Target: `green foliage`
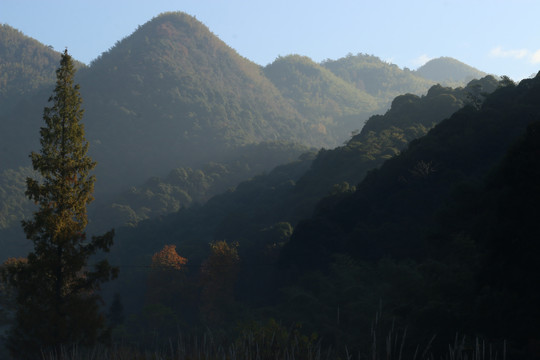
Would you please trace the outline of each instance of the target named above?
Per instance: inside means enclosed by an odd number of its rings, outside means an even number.
[[[497,337],[511,336],[520,341],[537,339],[538,304],[536,231],[537,127],[533,125],[486,182],[487,173],[501,160],[511,142],[525,131],[526,123],[538,120],[538,78],[515,85],[505,77],[498,83],[492,76],[473,81],[462,88],[447,88],[419,76],[429,65],[414,72],[363,54],[317,64],[302,56],[286,56],[263,68],[240,57],[197,20],[182,13],[167,13],[152,19],[80,72],[93,155],[103,166],[97,169],[104,193],[132,186],[130,190],[95,207],[94,230],[108,223],[130,224],[119,230],[112,256],[128,268],[114,289],[121,292],[127,316],[123,324],[115,314],[116,336],[148,346],[156,346],[148,331],[165,336],[209,326],[218,326],[217,334],[232,334],[238,318],[247,326],[231,349],[254,353],[258,347],[272,356],[289,347],[295,358],[308,355],[316,339],[301,334],[318,332],[322,343],[343,348],[366,356],[383,333],[368,329],[375,313],[379,324],[397,326],[385,345],[406,327],[413,342],[423,343],[437,332],[445,345],[454,331],[481,332]],[[33,140],[27,130],[32,128],[47,81],[45,61],[19,63],[10,46],[2,69],[14,69],[0,76],[0,106],[0,132],[5,138],[0,183],[0,222],[5,240],[14,221],[27,214],[29,203],[22,200],[22,178],[28,176],[20,155]],[[36,240],[45,239],[38,231],[62,201],[44,193],[60,194],[81,184],[83,204],[57,228],[79,243],[84,255],[113,244],[110,234],[87,242],[83,233],[93,180],[84,177],[94,164],[88,157],[76,179],[65,170],[66,183],[55,183],[48,171],[60,165],[33,156],[41,165],[41,179],[29,182],[29,192],[42,206],[42,214],[25,224]],[[40,289],[39,304],[30,297],[26,301],[40,311],[42,328],[29,319],[25,327],[54,336],[55,311],[38,307],[56,296],[47,282],[34,275],[38,258],[56,259],[43,241],[26,263],[12,260],[4,267],[4,278],[25,283],[23,290]],[[103,321],[86,314],[98,314],[97,292],[87,291],[83,300],[69,302],[70,308],[85,308],[74,321],[87,325],[70,332],[73,338],[86,331],[85,340],[92,341]],[[145,270],[150,258],[166,244],[190,260],[179,273]],[[367,114],[391,106],[386,113],[373,116],[343,146],[297,157],[308,148],[291,143],[328,146],[344,139],[343,134],[360,127]],[[86,278],[73,278],[74,285],[97,284],[112,273],[103,262],[97,273],[85,269]],[[268,318],[279,318],[288,324],[302,321],[302,333]],[[458,81],[469,70],[459,64],[449,81]],[[20,35],[4,27],[1,32],[15,39]],[[454,62],[443,59],[437,62],[449,70]],[[5,306],[11,306],[10,288],[6,288]],[[41,141],[51,135],[44,129]]]
[[[527,356],[527,342],[537,338],[535,326],[539,318],[537,304],[539,291],[533,279],[537,276],[533,260],[538,256],[535,197],[537,190],[537,123],[540,110],[537,100],[540,90],[540,77],[515,85],[507,82],[485,98],[480,107],[467,106],[433,128],[424,137],[410,142],[408,148],[367,175],[353,193],[340,192],[320,202],[314,215],[296,226],[293,235],[282,251],[282,279],[288,279],[291,301],[284,303],[290,314],[299,314],[306,309],[306,316],[301,319],[312,319],[315,327],[327,328],[335,317],[337,304],[333,294],[350,306],[359,304],[353,313],[376,306],[377,299],[369,298],[368,294],[378,294],[392,316],[410,326],[418,336],[459,331],[486,334],[495,339],[505,338],[512,339],[512,352],[518,359]],[[355,261],[344,273],[362,275],[351,280],[351,284],[366,286],[362,290],[345,295],[339,287],[341,273],[336,271],[335,254],[346,254]],[[526,135],[516,146],[510,148],[516,137],[526,131]],[[411,104],[412,97],[396,100],[405,107]],[[315,313],[318,317],[308,317],[307,312]]]
[[[250,256],[245,258],[247,263],[256,263],[258,257],[264,258],[264,263],[269,263],[267,256],[274,261],[282,242],[287,240],[291,227],[277,224],[285,220],[292,211],[292,204],[283,205],[282,201],[284,195],[293,189],[295,180],[306,171],[314,155],[306,155],[296,162],[278,167],[266,175],[260,175],[242,183],[234,189],[214,197],[202,206],[194,206],[156,219],[139,222],[135,227],[118,229],[117,240],[110,256],[128,266],[149,263],[149,254],[155,253],[165,244],[175,244],[182,255],[190,260],[191,266],[197,267],[207,258],[209,249],[207,244],[213,241],[224,240],[240,243],[239,252],[246,251]],[[140,270],[127,268],[123,273],[124,283],[123,291],[133,295],[125,298],[126,308],[137,307],[137,298],[141,297],[137,289],[142,280]],[[256,284],[249,282],[253,286],[259,288],[265,285],[256,279]],[[263,256],[268,246],[275,243],[277,248],[268,249],[268,254]],[[252,248],[256,250],[252,254],[247,251]],[[289,207],[286,212],[284,205]],[[244,262],[240,264],[244,269]],[[242,270],[242,274],[248,274]]]
[[[311,128],[310,120],[299,114],[265,76],[259,66],[243,58],[220,40],[195,18],[182,13],[167,13],[154,18],[93,62],[87,71],[81,72],[81,82],[86,90],[84,94],[90,127],[88,134],[93,143],[100,142],[94,149],[101,168],[97,174],[110,187],[117,184],[119,178],[130,178],[131,186],[180,166],[193,168],[207,162],[225,163],[239,146],[267,141],[283,141],[317,145],[329,143],[324,135]],[[124,155],[111,158],[111,153]]]
[[[312,127],[321,133],[329,135],[332,140],[331,144],[336,144],[345,136],[352,126],[359,126],[360,122],[380,108],[380,100],[365,92],[354,87],[354,85],[338,77],[322,66],[315,63],[309,58],[295,55],[280,57],[265,67],[264,73],[298,111],[312,122]],[[354,119],[356,125],[352,124],[350,119]]]
[[[27,154],[29,148],[33,148],[39,144],[37,136],[29,136],[38,125],[34,119],[40,119],[44,104],[55,82],[55,70],[61,54],[31,38],[27,37],[19,31],[5,24],[0,24],[0,140],[3,144],[0,156],[1,171],[29,166]],[[85,67],[80,63],[74,63],[78,67]]]
[[[385,161],[397,155],[406,148],[410,141],[422,137],[434,126],[464,106],[468,101],[468,94],[474,89],[480,89],[484,92],[489,93],[496,90],[498,83],[492,76],[480,80],[471,82],[467,87],[454,89],[436,85],[431,87],[426,95],[420,97],[412,94],[400,95],[393,100],[391,108],[383,115],[375,115],[369,118],[361,132],[355,135],[343,146],[330,150],[321,150],[310,169],[298,182],[298,190],[306,195],[310,193],[314,195],[315,200],[327,195],[335,184],[346,182],[350,184],[356,184],[360,182],[368,171],[379,166]]]
[[[93,218],[100,228],[124,225],[135,226],[139,221],[175,212],[183,208],[188,208],[195,204],[203,204],[213,196],[233,188],[242,181],[248,179],[282,163],[286,163],[294,160],[309,149],[302,145],[280,142],[264,142],[257,144],[252,144],[241,147],[232,152],[228,161],[222,163],[210,162],[198,169],[186,167],[174,169],[164,178],[153,177],[139,187],[133,187],[116,198],[112,205],[98,207]]]
[[[278,300],[276,273],[278,257],[284,246],[288,247],[291,231],[301,220],[310,216],[320,198],[333,193],[326,203],[322,202],[319,207],[332,206],[336,200],[349,197],[368,171],[404,150],[410,141],[425,134],[435,125],[463,105],[466,94],[465,88],[457,90],[435,86],[423,97],[405,96],[395,101],[394,106],[386,114],[372,117],[368,122],[370,130],[356,135],[344,146],[331,150],[319,151],[313,162],[313,155],[303,157],[296,162],[277,167],[267,174],[257,176],[220,195],[215,196],[202,206],[189,208],[153,221],[140,222],[135,228],[118,233],[120,247],[113,253],[124,261],[142,261],[143,255],[155,252],[164,244],[175,244],[194,266],[201,263],[206,256],[205,243],[218,240],[238,241],[240,255],[242,259],[237,289],[238,300],[253,306],[265,306]],[[318,232],[315,237],[330,236],[336,232]],[[432,108],[438,108],[447,110],[438,115]],[[154,243],[146,239],[160,239]],[[302,244],[305,250],[310,247]]]
[[[257,148],[260,143],[280,144],[292,142],[317,146],[332,146],[346,138],[349,131],[361,127],[366,116],[389,102],[391,97],[369,93],[353,85],[353,78],[337,74],[330,61],[321,65],[299,56],[280,58],[264,69],[243,58],[216,37],[196,19],[183,13],[165,13],[153,19],[139,28],[78,73],[78,80],[83,86],[87,122],[86,135],[92,144],[91,156],[98,161],[96,191],[102,201],[91,214],[91,230],[100,231],[114,224],[135,224],[142,220],[165,214],[196,203],[203,203],[211,197],[263,171],[296,158],[295,149],[291,149],[291,155],[266,160],[270,154],[279,154],[281,150]],[[10,92],[9,106],[0,106],[0,141],[5,144],[0,153],[1,171],[27,166],[27,149],[37,146],[38,137],[29,136],[42,109],[41,101],[52,82],[29,85],[21,78],[14,78],[9,84],[23,84],[25,97]],[[6,38],[7,55],[2,60],[10,66],[21,61],[17,54],[24,54],[25,68],[45,69],[45,61],[39,56],[26,56],[26,52],[47,54],[51,49],[25,38],[19,33],[6,27],[3,32]],[[363,76],[379,68],[390,69],[375,76],[376,82],[390,84],[401,75],[392,76],[399,68],[372,59],[374,67],[368,67]],[[361,177],[356,176],[345,179],[333,179],[308,203],[298,202],[298,206],[306,209],[302,216],[309,213],[313,202],[343,180],[355,185]],[[4,206],[20,220],[19,200],[11,196]],[[187,178],[184,184],[178,184],[176,174],[166,175],[173,169],[185,170]],[[389,144],[382,155],[387,158],[398,152],[400,147]],[[363,56],[340,59],[335,63],[362,62]],[[400,91],[422,92],[414,86],[404,86]],[[237,162],[233,159],[253,152],[253,157]],[[416,81],[414,77],[404,76],[403,83]],[[41,78],[32,72],[31,80]],[[372,152],[368,158],[378,158]],[[7,227],[11,221],[1,221]],[[51,68],[50,79],[55,75]]]
[[[424,93],[431,84],[415,85],[420,79],[408,72],[368,56],[349,57],[320,65],[299,56],[283,57],[264,69],[242,57],[216,37],[196,19],[183,13],[167,13],[156,17],[136,30],[79,72],[78,80],[83,86],[87,122],[86,135],[92,143],[92,157],[100,163],[95,172],[100,180],[96,185],[97,194],[111,194],[142,183],[153,176],[162,176],[174,168],[199,168],[207,162],[226,163],[239,146],[267,141],[290,141],[313,146],[334,146],[344,140],[350,131],[361,127],[368,115],[385,108],[396,95],[407,92]],[[23,84],[29,96],[10,101],[10,107],[0,107],[0,128],[6,148],[0,155],[0,160],[9,168],[26,166],[24,154],[38,139],[27,136],[41,112],[41,86],[28,85],[18,78],[12,84]],[[49,52],[48,47],[19,41],[18,51],[12,44],[6,47],[12,55],[4,57],[7,66],[21,61],[17,54]],[[338,69],[354,67],[357,62],[363,79],[373,75],[373,83],[393,90],[370,91],[354,85],[359,81],[353,71]],[[41,57],[24,55],[28,68],[41,68]],[[9,35],[12,31],[5,30],[6,36],[16,37],[22,34]],[[33,72],[29,79],[40,79]],[[48,78],[55,76],[51,67]],[[392,86],[397,80],[402,85]]]
[[[5,169],[0,175],[0,229],[5,229],[17,223],[22,219],[30,214],[31,210],[31,204],[25,196],[26,178],[33,174],[30,168],[20,168],[18,169]]]
[[[44,85],[53,85],[55,80],[54,73],[57,64],[60,57],[59,53],[41,44],[37,41],[22,34],[22,33],[6,24],[0,24],[0,105],[4,106],[9,105],[7,100],[16,96],[24,95]]]
[[[435,83],[418,76],[406,69],[402,70],[397,66],[383,61],[379,58],[373,55],[361,54],[353,55],[351,54],[343,58],[336,60],[327,60],[321,64],[337,76],[352,84],[358,89],[365,92],[378,99],[380,108],[385,108],[391,101],[396,96],[408,93],[418,94],[419,95],[424,93]]]
[[[78,85],[74,85],[74,70],[72,59],[65,50],[58,69],[56,86],[50,100],[53,106],[44,108],[44,119],[46,126],[41,128],[41,152],[31,154],[33,167],[40,175],[42,179],[27,178],[27,196],[39,206],[31,220],[22,221],[26,236],[34,243],[34,251],[29,254],[26,263],[17,263],[5,269],[4,278],[16,291],[17,309],[14,324],[8,336],[8,345],[13,355],[19,358],[32,358],[39,354],[41,348],[57,348],[61,345],[76,343],[83,345],[93,345],[97,340],[104,325],[103,319],[99,313],[99,295],[95,293],[101,283],[116,275],[117,270],[111,267],[106,260],[98,262],[94,271],[86,269],[87,260],[98,250],[108,251],[112,243],[113,231],[87,242],[84,232],[87,223],[86,206],[91,201],[95,178],[89,174],[96,164],[87,156],[88,143],[84,140],[84,128],[80,122],[83,114]]]

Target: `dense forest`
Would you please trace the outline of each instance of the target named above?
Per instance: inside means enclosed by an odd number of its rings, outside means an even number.
[[[90,264],[102,264],[102,272],[88,273],[82,282],[108,279],[97,294],[104,299],[98,310],[104,315],[94,326],[106,329],[98,340],[79,343],[81,354],[98,343],[119,355],[142,359],[146,352],[177,358],[224,358],[299,358],[481,358],[481,348],[488,347],[492,358],[537,359],[540,355],[536,325],[539,321],[536,258],[537,218],[540,75],[516,84],[506,77],[490,76],[451,58],[434,59],[415,71],[387,63],[372,55],[359,54],[317,63],[301,55],[283,56],[263,68],[240,56],[194,18],[182,13],[167,13],[154,18],[86,66],[73,59],[74,80],[80,86],[88,153],[96,162],[95,202],[88,206],[88,241],[77,226],[72,235],[83,243]],[[0,32],[0,238],[2,250],[1,322],[7,328],[17,322],[22,288],[13,287],[35,263],[27,226],[38,212],[29,198],[27,177],[47,182],[47,173],[28,155],[44,145],[42,117],[52,91],[59,93],[55,70],[66,57],[4,24]],[[47,328],[47,315],[39,328]],[[93,254],[100,247],[106,254]]]

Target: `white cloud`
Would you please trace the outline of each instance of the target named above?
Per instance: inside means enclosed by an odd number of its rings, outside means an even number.
[[[419,67],[423,65],[429,61],[433,59],[424,53],[417,58],[412,61],[413,65]]]
[[[526,59],[529,63],[534,64],[540,64],[540,48],[534,52],[527,49],[511,49],[507,50],[502,48],[501,46],[497,46],[491,50],[489,54],[491,57],[504,58],[510,58],[519,60]]]
[[[490,56],[494,57],[503,58],[508,58],[521,59],[526,57],[529,53],[530,52],[526,49],[512,49],[508,50],[504,49],[500,46],[497,46],[490,51]]]
[[[531,59],[530,58],[531,63],[536,64],[540,63],[540,49],[538,50],[532,54]]]

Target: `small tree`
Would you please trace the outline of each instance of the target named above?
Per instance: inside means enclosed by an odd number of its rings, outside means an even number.
[[[28,178],[26,195],[39,206],[31,220],[22,222],[27,238],[34,243],[34,250],[28,255],[26,264],[6,269],[7,279],[16,292],[17,307],[14,324],[7,338],[9,350],[18,358],[34,358],[43,349],[57,350],[60,346],[73,344],[92,345],[103,335],[105,320],[99,310],[100,297],[96,292],[102,282],[117,276],[117,269],[110,266],[106,260],[99,261],[92,272],[88,269],[87,262],[98,250],[109,251],[113,241],[113,231],[87,241],[84,230],[87,224],[87,206],[92,200],[95,177],[89,175],[96,165],[87,154],[88,144],[84,137],[84,128],[81,122],[83,114],[78,85],[74,85],[74,67],[72,59],[66,49],[61,58],[60,67],[56,70],[57,81],[53,94],[49,99],[53,106],[44,108],[44,119],[46,126],[41,128],[41,153],[31,152],[32,167],[42,176],[39,180]]]
[[[216,326],[220,326],[224,324],[233,317],[236,305],[234,295],[235,285],[238,277],[240,261],[238,253],[238,242],[229,244],[225,241],[217,241],[210,244],[211,252],[210,256],[203,262],[201,270],[201,280],[202,284],[201,299],[201,311],[205,321],[209,325]]]
[[[162,303],[160,304],[173,308],[174,304],[179,302],[178,296],[180,291],[185,287],[186,279],[185,271],[188,260],[177,253],[175,245],[165,245],[163,249],[153,255],[152,258],[151,270],[148,277],[147,298],[148,304]]]

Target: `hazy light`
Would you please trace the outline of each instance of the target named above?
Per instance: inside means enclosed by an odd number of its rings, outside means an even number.
[[[423,65],[429,61],[433,59],[424,53],[417,58],[412,61],[413,65],[419,67]]]

